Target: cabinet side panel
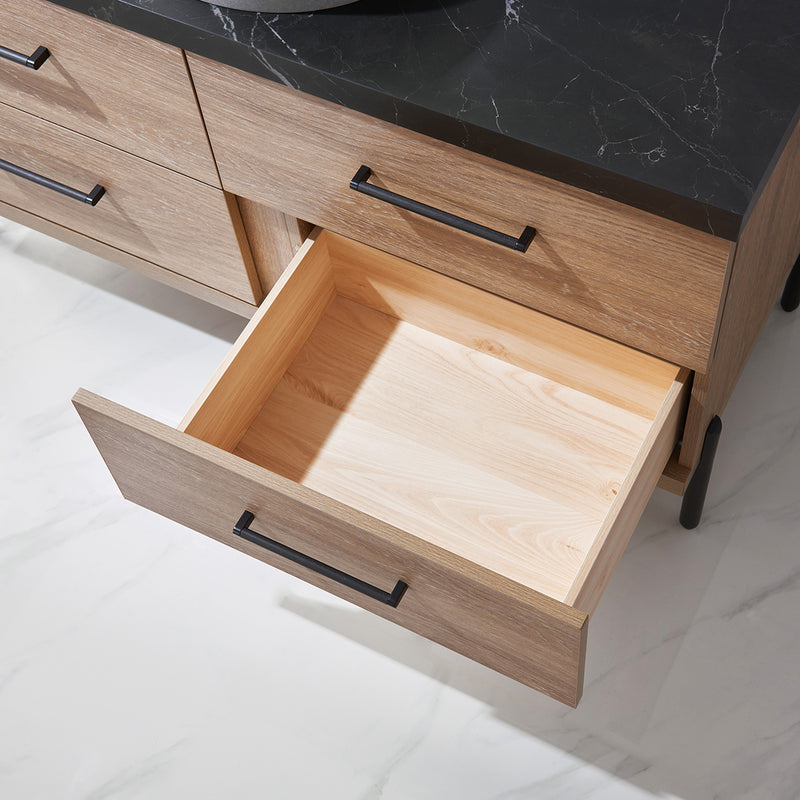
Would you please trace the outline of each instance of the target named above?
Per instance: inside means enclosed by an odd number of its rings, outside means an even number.
[[[243,332],[179,427],[188,434],[225,450],[232,451],[279,381],[334,296],[334,285],[324,241],[309,240],[283,275]]]
[[[618,495],[619,501],[583,566],[565,602],[589,614],[593,613],[621,557],[661,475],[678,438],[678,434],[685,415],[689,371],[682,369],[666,397],[641,448],[634,467]]]
[[[692,467],[697,463],[706,429],[712,417],[722,412],[738,380],[760,332],[775,304],[790,270],[800,252],[800,123],[798,123],[788,140],[744,227],[736,249],[716,347],[709,372],[695,377],[680,458],[681,465]]]

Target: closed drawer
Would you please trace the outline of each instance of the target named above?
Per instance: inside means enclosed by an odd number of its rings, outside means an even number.
[[[247,318],[252,317],[257,306],[216,290],[208,286],[120,250],[116,249],[97,240],[0,201],[0,217],[9,219],[102,258],[109,260],[172,287]]]
[[[51,54],[37,70],[0,58],[0,102],[11,105],[213,185],[220,186],[182,51],[41,0],[4,0],[0,5],[0,46],[29,56],[42,46]]]
[[[615,202],[451,146],[189,54],[189,62],[225,189],[247,196],[588,329],[698,371],[705,370],[712,350],[731,243]],[[372,184],[516,237],[529,225],[538,232],[525,253],[517,252],[351,190],[350,182],[361,165],[372,168]]]
[[[163,267],[252,304],[261,300],[257,279],[253,276],[248,250],[241,250],[224,192],[12,108],[0,104],[0,160],[86,193],[99,184],[106,191],[94,207],[7,171],[0,169],[0,200],[8,204]]]
[[[677,440],[685,393],[686,371],[397,258],[327,232],[318,232],[304,245],[177,430],[80,389],[75,404],[125,497],[311,582],[574,706],[581,695],[588,614],[592,613]],[[247,509],[253,516],[241,537],[232,530]]]

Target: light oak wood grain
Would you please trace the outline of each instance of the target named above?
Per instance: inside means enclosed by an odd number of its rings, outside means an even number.
[[[343,296],[434,332],[479,352],[494,356],[512,364],[637,413],[654,416],[663,400],[663,386],[674,377],[674,367],[658,359],[572,326],[565,329],[564,323],[471,286],[347,238],[323,233],[334,271],[337,292]]]
[[[180,430],[224,449],[232,450],[258,412],[334,296],[333,278],[324,244],[313,249],[314,239],[310,238],[302,247],[252,319],[207,386],[180,425]]]
[[[218,187],[219,180],[182,51],[176,48],[41,0],[4,0],[0,5],[0,44],[28,55],[41,45],[50,49],[51,57],[36,71],[0,59],[0,101],[160,164]]]
[[[71,245],[135,271],[188,294],[247,318],[252,317],[256,310],[256,306],[230,296],[145,260],[109,246],[86,235],[66,228],[0,201],[0,216],[7,218]]]
[[[3,171],[0,175],[0,200],[174,272],[253,305],[261,300],[261,289],[248,251],[240,248],[240,233],[235,229],[227,196],[217,189],[15,109],[0,104],[0,158],[87,193],[98,183],[107,189],[95,208]]]
[[[570,705],[576,706],[582,692],[587,622],[586,615],[407,533],[367,516],[241,459],[81,389],[73,399],[77,409],[125,497],[254,557],[260,559],[433,640]],[[410,586],[397,609],[390,608],[234,536],[230,529],[246,507],[256,514],[255,530],[371,583],[389,588],[400,578]]]
[[[312,228],[309,224],[264,205],[240,197],[237,198],[239,210],[263,291],[266,293],[273,287],[310,233]]]
[[[565,599],[570,605],[592,615],[632,534],[669,459],[683,424],[688,396],[689,372],[682,368],[667,393],[652,425],[642,442],[635,459],[600,530],[596,535],[591,547]]]
[[[649,426],[649,420],[488,355],[481,354],[433,333],[337,296],[287,370],[284,379],[289,397],[305,396],[342,415],[341,425],[349,418],[364,420],[434,450],[527,488],[559,498],[566,505],[579,507],[594,518],[602,517],[617,479],[606,477],[620,469],[619,480],[627,473],[623,463],[636,452],[641,437]],[[272,397],[258,416],[269,419]],[[583,486],[581,494],[575,494],[575,485]]]
[[[719,306],[725,280],[730,243],[609,200],[423,136],[190,54],[189,63],[225,188],[411,260],[673,362],[701,371],[707,367],[713,347]],[[373,182],[390,190],[515,235],[530,223],[539,231],[526,254],[515,252],[351,191],[348,183],[362,163],[374,169]],[[268,135],[270,147],[258,146]]]
[[[318,229],[297,255],[180,427],[186,432],[397,526],[422,532],[433,542],[480,562],[558,600],[567,597],[597,540],[626,541],[677,439],[677,422],[683,409],[677,396],[688,378],[678,368],[381,252]],[[492,345],[486,335],[504,337],[503,319],[517,338],[506,338],[509,348]],[[639,512],[624,512],[629,493]],[[621,533],[612,527],[619,516]]]
[[[465,347],[341,298],[335,299],[236,450],[238,454],[396,526],[419,532],[440,546],[476,560],[554,598],[563,600],[649,429],[649,421]]]
[[[756,194],[743,227],[736,249],[720,327],[718,344],[708,373],[695,377],[680,457],[680,464],[694,469],[699,457],[706,430],[713,416],[722,414],[767,318],[774,308],[789,272],[800,252],[800,123],[797,118],[790,129],[784,146],[779,152],[768,179]]]
[[[407,530],[448,551],[480,563],[553,598],[563,601],[599,524],[596,519],[578,504],[569,504],[506,479],[472,461],[460,458],[385,424],[351,414],[342,414],[325,403],[295,392],[282,381],[262,413],[237,447],[235,454],[392,525]]]

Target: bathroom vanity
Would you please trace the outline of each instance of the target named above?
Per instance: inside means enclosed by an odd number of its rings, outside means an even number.
[[[792,306],[800,247],[800,66],[795,35],[776,40],[777,28],[800,30],[776,4],[707,14],[640,6],[634,19],[622,5],[598,20],[578,6],[548,11],[530,3],[358,4],[321,14],[273,16],[227,11],[190,0],[9,0],[0,7],[0,213],[252,319],[185,418],[173,429],[81,388],[73,402],[125,497],[383,616],[573,706],[581,696],[588,622],[655,486],[698,494],[687,517],[701,509],[719,419],[766,318],[786,284],[785,306]],[[759,42],[772,43],[764,56],[747,54]]]

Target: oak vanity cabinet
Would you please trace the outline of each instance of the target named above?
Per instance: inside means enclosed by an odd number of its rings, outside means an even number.
[[[222,191],[182,51],[39,0],[8,0],[0,5],[0,181],[0,213],[247,316],[263,296],[235,200]]]
[[[125,497],[364,607],[574,706],[581,696],[588,621],[678,441],[685,416],[691,369],[705,369],[711,356],[730,247],[715,238],[491,161],[189,54],[189,64],[224,188],[249,203],[274,207],[320,226],[303,245],[180,426],[172,429],[81,389],[75,405]],[[370,167],[369,183],[477,223],[481,230],[461,231],[371,196],[354,179],[361,166]],[[513,241],[527,227],[536,229],[531,241]]]
[[[390,124],[35,0],[16,18],[17,0],[0,8],[6,60],[0,61],[0,121],[6,168],[0,175],[0,213],[136,267],[253,318],[182,422],[173,429],[81,388],[73,402],[125,497],[453,649],[572,706],[581,699],[589,619],[657,483],[681,493],[694,467],[709,415],[720,411],[795,254],[800,229],[773,236],[779,205],[796,190],[783,184],[800,170],[800,134],[787,148],[737,244]],[[70,50],[79,34],[118,52],[121,73],[101,76]],[[153,90],[136,89],[127,102],[118,95],[138,68]],[[773,269],[755,270],[755,255],[766,247],[775,256]],[[142,126],[141,104],[151,100],[160,125]],[[105,191],[95,206],[77,201],[98,187]],[[316,226],[306,239],[297,218]]]

